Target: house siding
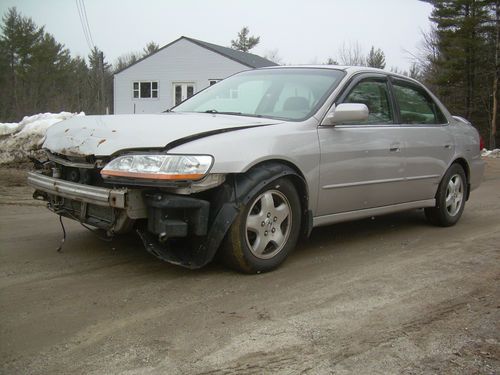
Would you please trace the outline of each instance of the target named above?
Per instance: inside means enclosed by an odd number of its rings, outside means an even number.
[[[114,76],[114,113],[119,114],[142,113],[159,113],[173,106],[173,82],[194,82],[196,93],[209,86],[209,80],[225,78],[233,74],[250,68],[217,53],[197,45],[185,39],[181,39],[149,57],[122,71]],[[159,86],[158,98],[133,98],[133,83],[138,81],[157,81]]]

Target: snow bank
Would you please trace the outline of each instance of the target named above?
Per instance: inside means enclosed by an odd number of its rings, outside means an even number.
[[[13,133],[17,132],[20,127],[20,123],[0,123],[0,136],[8,135]]]
[[[18,123],[0,123],[0,164],[20,162],[24,162],[28,160],[28,156],[34,151],[40,148],[42,139],[49,127],[56,123],[70,118],[74,116],[84,116],[85,112],[77,113],[62,112],[57,114],[51,113],[46,113],[29,116],[24,117],[22,121]]]
[[[500,149],[496,149],[492,150],[483,149],[481,153],[481,154],[483,157],[496,158],[500,158]]]

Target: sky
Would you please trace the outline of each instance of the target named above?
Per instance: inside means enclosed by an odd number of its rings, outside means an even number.
[[[416,54],[422,39],[422,32],[429,31],[430,25],[429,16],[432,8],[429,4],[415,0],[84,0],[94,45],[104,51],[107,61],[113,63],[119,56],[130,52],[141,51],[148,42],[153,41],[162,46],[182,36],[186,36],[228,47],[243,26],[249,26],[251,35],[260,36],[261,42],[250,52],[263,55],[275,50],[284,64],[308,64],[323,63],[330,57],[336,58],[343,45],[349,46],[358,43],[365,54],[374,46],[383,50],[386,56],[386,68],[397,67],[406,71],[411,63],[411,54]],[[24,16],[31,17],[37,25],[42,26],[69,49],[73,55],[88,56],[89,50],[80,21],[76,0],[0,0],[0,14],[4,15],[8,8],[15,6]]]

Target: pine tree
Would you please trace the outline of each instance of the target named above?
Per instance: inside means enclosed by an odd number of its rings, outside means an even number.
[[[15,7],[9,9],[3,18],[2,33],[0,38],[1,46],[0,53],[4,56],[7,61],[7,70],[3,72],[3,81],[7,84],[5,93],[2,97],[2,103],[3,115],[6,119],[13,120],[25,114],[28,109],[26,93],[30,84],[28,80],[28,73],[34,58],[32,51],[40,42],[43,37],[43,28],[38,28],[30,18],[25,18],[20,15]]]
[[[255,47],[260,41],[260,37],[249,36],[249,28],[245,26],[241,30],[238,34],[238,38],[234,40],[231,40],[231,48],[241,51],[246,52]]]
[[[431,20],[435,26],[435,34],[428,40],[432,43],[428,50],[435,50],[434,57],[429,54],[429,58],[423,69],[425,79],[453,113],[468,118],[478,127],[486,139],[489,131],[492,135],[494,128],[493,119],[497,115],[498,107],[494,110],[492,90],[497,69],[495,63],[495,44],[498,27],[496,20],[496,5],[499,0],[426,0],[434,6],[431,16]]]
[[[68,50],[61,44],[56,41],[52,35],[45,33],[41,41],[33,49],[33,63],[28,74],[28,78],[30,83],[30,91],[25,93],[27,97],[30,109],[35,113],[44,111],[57,112],[64,110],[68,110],[67,105],[68,99],[72,96],[68,82],[70,78],[71,64],[72,59]]]
[[[80,57],[77,57],[73,59],[72,58],[70,70],[68,74],[67,84],[70,88],[71,92],[70,100],[68,104],[69,106],[67,110],[73,112],[80,112],[82,111],[87,112],[94,95],[91,91],[89,79],[89,69],[84,58]]]
[[[366,58],[366,62],[367,66],[382,69],[384,69],[386,65],[384,52],[380,49],[378,48],[375,50],[374,46],[372,46],[369,53]]]
[[[10,8],[3,18],[0,37],[0,121],[17,121],[26,115],[42,112],[79,111],[88,109],[90,94],[88,87],[88,69],[84,60],[80,58],[73,59],[69,51],[50,34],[45,32],[43,27],[39,27],[30,19],[19,14],[15,8]]]
[[[94,100],[90,102],[88,111],[92,114],[105,114],[107,110],[112,110],[112,73],[110,64],[106,62],[104,54],[101,50],[94,46],[88,57],[89,61],[89,82],[90,90],[94,95]]]

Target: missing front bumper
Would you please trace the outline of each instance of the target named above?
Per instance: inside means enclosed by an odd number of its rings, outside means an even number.
[[[110,235],[127,232],[131,229],[135,219],[145,215],[145,208],[142,201],[131,199],[130,192],[134,196],[141,192],[131,192],[125,189],[111,189],[72,182],[48,176],[38,172],[29,172],[27,181],[35,190],[33,198],[47,200],[47,207],[56,214],[105,230]],[[133,202],[132,207],[129,202]]]
[[[93,204],[99,206],[110,207],[122,209],[126,208],[126,199],[127,189],[110,189],[81,184],[67,181],[47,176],[39,172],[28,172],[28,176],[27,180],[28,184],[37,190],[52,195],[76,201]]]

